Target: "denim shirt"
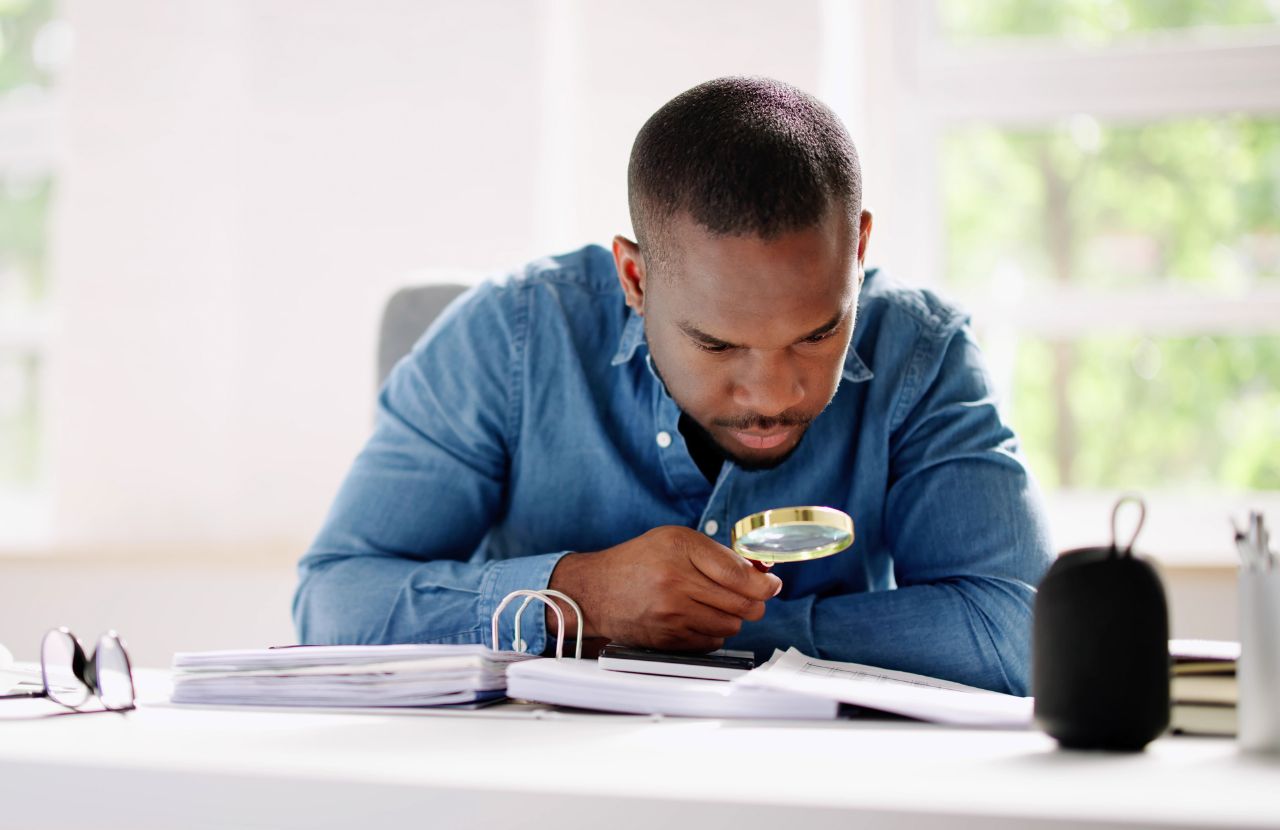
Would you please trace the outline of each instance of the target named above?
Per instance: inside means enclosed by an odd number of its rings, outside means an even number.
[[[699,471],[677,426],[681,413],[649,363],[642,320],[626,306],[610,252],[591,247],[532,263],[510,278],[473,287],[448,308],[393,370],[380,393],[376,430],[355,461],[318,536],[302,560],[293,613],[302,643],[489,643],[491,614],[510,591],[543,588],[565,553],[600,551],[666,524],[699,529],[727,546],[733,522],[755,511],[790,505],[830,505],[846,511],[854,520],[855,541],[847,551],[824,559],[774,566],[784,586],[759,622],[746,622],[725,647],[751,649],[760,657],[793,645],[808,655],[910,671],[1017,694],[1027,694],[1031,609],[1036,586],[1051,558],[1038,492],[1018,451],[1016,437],[998,413],[991,384],[964,316],[928,292],[900,287],[875,270],[866,272],[854,334],[835,396],[790,458],[772,470],[746,471],[726,460],[714,484]],[[544,614],[534,607],[522,619],[523,646],[539,653],[548,645]],[[513,648],[514,603],[501,619],[499,648]]]

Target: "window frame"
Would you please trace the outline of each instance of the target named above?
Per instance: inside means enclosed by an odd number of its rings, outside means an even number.
[[[1202,28],[1152,32],[1089,46],[1055,38],[999,38],[964,44],[950,42],[939,26],[935,0],[874,0],[869,7],[866,49],[869,75],[881,81],[868,90],[869,192],[875,200],[874,164],[886,163],[893,186],[887,200],[890,239],[879,256],[913,280],[956,298],[971,313],[985,340],[1008,343],[1024,336],[1076,339],[1099,333],[1171,336],[1280,334],[1280,287],[1254,288],[1244,296],[1191,288],[1103,291],[1089,287],[1029,286],[1018,299],[951,287],[945,275],[945,209],[939,174],[941,139],[948,130],[972,121],[999,127],[1046,126],[1085,112],[1107,123],[1139,123],[1227,113],[1276,116],[1280,103],[1280,26]],[[1235,564],[1227,518],[1252,507],[1280,515],[1280,492],[1232,492],[1222,489],[1209,492],[1145,491],[1150,515],[1142,541],[1166,564],[1191,566]],[[1062,549],[1105,541],[1110,508],[1119,490],[1076,488],[1045,493],[1055,544]],[[998,384],[1006,390],[1013,374],[1010,355],[989,355]]]
[[[49,380],[54,359],[56,286],[51,286],[41,301],[30,308],[0,311],[0,355],[34,355],[40,363],[40,380],[36,388],[36,405],[40,418],[42,438],[35,483],[29,488],[0,487],[0,548],[13,549],[36,548],[47,542],[52,529],[53,493],[48,470],[51,393]],[[0,95],[0,172],[15,169],[31,175],[48,175],[55,184],[64,154],[63,106],[56,88],[47,88],[37,100],[14,94]],[[46,246],[51,249],[52,241],[46,238]]]

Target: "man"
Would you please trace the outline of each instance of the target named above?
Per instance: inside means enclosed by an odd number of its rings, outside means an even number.
[[[586,637],[668,649],[747,648],[762,656],[792,645],[812,655],[911,671],[1025,695],[1031,602],[1050,555],[1038,498],[1009,428],[1002,422],[965,318],[927,292],[908,290],[863,267],[873,217],[861,208],[861,173],[853,144],[832,111],[799,90],[766,78],[724,78],[690,89],[653,114],[636,139],[627,175],[635,241],[616,236],[611,254],[596,246],[534,263],[500,284],[479,285],[450,307],[392,372],[380,396],[378,426],[346,480],[322,531],[302,561],[294,614],[303,643],[488,642],[491,615],[506,593],[519,588],[559,589],[582,605]],[[854,518],[856,541],[838,556],[759,571],[726,547],[733,522],[762,509],[807,504],[840,507]],[[526,649],[543,652],[557,623],[550,614],[526,615]],[[498,646],[513,648],[508,617]]]

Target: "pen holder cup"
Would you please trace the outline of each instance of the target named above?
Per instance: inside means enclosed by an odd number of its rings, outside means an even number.
[[[1238,708],[1238,740],[1240,748],[1245,751],[1280,753],[1280,569],[1246,570],[1239,571],[1239,596],[1241,655],[1238,668],[1239,691]]]

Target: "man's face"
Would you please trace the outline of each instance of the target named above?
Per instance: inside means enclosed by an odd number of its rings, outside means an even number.
[[[674,217],[665,233],[664,258],[647,269],[632,242],[618,238],[613,246],[629,304],[644,315],[647,340],[654,364],[679,408],[705,430],[727,457],[746,469],[768,469],[781,463],[795,450],[809,424],[822,412],[835,394],[852,334],[862,273],[861,262],[871,225],[870,213],[864,213],[858,229],[843,211],[831,209],[825,219],[814,227],[766,240],[753,236],[715,236],[686,215]]]

